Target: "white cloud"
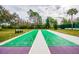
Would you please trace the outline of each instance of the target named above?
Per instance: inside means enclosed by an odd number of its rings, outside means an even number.
[[[42,17],[44,21],[47,17],[47,16],[56,17],[67,17],[67,14],[66,13],[69,8],[77,8],[79,12],[79,7],[78,5],[73,5],[75,6],[71,5],[73,6],[65,5],[61,5],[63,6],[57,5],[5,5],[2,7],[4,7],[12,13],[16,12],[22,19],[27,19],[28,17],[27,11],[30,9],[33,9],[31,10],[38,12]],[[76,15],[76,17],[79,16],[79,13]],[[58,19],[58,21],[59,21],[59,20]]]

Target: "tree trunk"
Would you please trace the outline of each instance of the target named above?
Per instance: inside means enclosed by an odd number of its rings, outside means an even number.
[[[73,15],[71,15],[71,27],[73,31]]]

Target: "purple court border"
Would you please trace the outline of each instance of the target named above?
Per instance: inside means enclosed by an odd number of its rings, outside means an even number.
[[[0,47],[0,54],[28,54],[30,50],[31,47]]]
[[[79,54],[79,46],[56,46],[54,47],[49,47],[49,49],[52,55],[53,54]]]

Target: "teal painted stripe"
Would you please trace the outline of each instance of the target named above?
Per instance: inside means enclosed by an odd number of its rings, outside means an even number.
[[[78,46],[78,45],[65,39],[60,37],[53,33],[49,32],[46,30],[42,30],[42,33],[45,39],[48,46]]]
[[[32,46],[33,42],[34,41],[37,34],[38,30],[32,30],[34,31],[24,34],[24,35],[17,38],[9,42],[4,44],[5,45],[1,45],[1,46],[5,46],[14,47],[12,46],[16,47],[20,47],[23,46],[21,47],[26,46]]]

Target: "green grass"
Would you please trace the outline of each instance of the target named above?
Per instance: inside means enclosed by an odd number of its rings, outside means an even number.
[[[61,29],[57,30],[52,30],[55,31],[67,34],[75,36],[78,36],[79,38],[79,30],[74,30],[64,29]]]
[[[17,36],[22,34],[31,30],[32,29],[23,29],[23,33],[19,33],[15,34],[15,29],[4,29],[0,31],[0,42],[2,42],[9,39]]]

